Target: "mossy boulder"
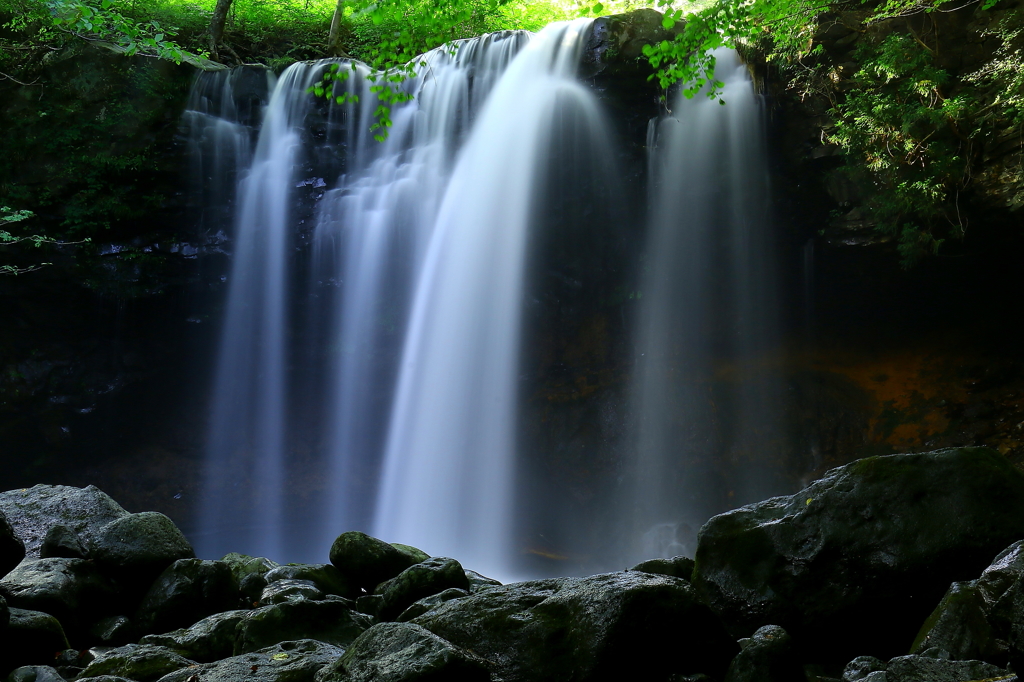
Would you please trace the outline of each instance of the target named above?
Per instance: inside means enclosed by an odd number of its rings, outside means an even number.
[[[85,678],[106,675],[125,677],[140,682],[153,682],[174,671],[193,666],[195,662],[185,658],[171,650],[161,646],[130,644],[103,652],[82,671],[81,677]]]
[[[140,644],[150,644],[164,647],[192,660],[205,663],[230,657],[233,653],[236,630],[238,625],[249,611],[243,610],[234,610],[215,614],[207,617],[188,627],[161,634],[146,635],[140,640]]]
[[[340,658],[316,674],[316,682],[488,682],[491,678],[486,662],[474,654],[455,646],[420,626],[409,623],[380,623],[367,630],[356,639]]]
[[[0,510],[11,524],[16,534],[24,543],[26,556],[38,559],[42,542],[52,526],[61,525],[73,531],[87,547],[106,525],[129,514],[111,498],[94,486],[83,488],[58,485],[37,485],[31,488],[12,490],[0,493]]]
[[[55,652],[66,650],[69,645],[63,629],[59,621],[51,615],[41,612],[10,607],[10,619],[7,627],[3,634],[3,641],[6,648],[6,655],[0,665],[0,676],[13,668],[29,665],[45,665],[53,662]]]
[[[231,568],[233,574],[238,582],[244,606],[248,608],[257,605],[263,590],[267,585],[266,574],[280,565],[264,557],[254,557],[237,553],[227,553],[221,560]]]
[[[926,453],[867,458],[833,470],[796,495],[771,499],[714,517],[700,530],[693,581],[698,594],[720,617],[735,637],[748,636],[763,625],[776,624],[785,628],[803,651],[813,651],[817,660],[843,661],[864,653],[884,658],[908,651],[918,629],[951,582],[976,577],[996,553],[1024,535],[1024,476],[999,454],[986,448],[965,448]]]
[[[597,682],[633,679],[641,668],[646,679],[662,679],[673,673],[685,675],[704,673],[720,678],[739,648],[685,580],[639,572],[622,572],[579,578],[561,578],[508,584],[445,603],[412,620],[436,635],[493,663],[494,678],[509,682]]]
[[[134,622],[141,633],[158,633],[186,627],[209,615],[234,609],[240,600],[238,584],[229,566],[225,562],[194,559],[179,559],[161,573],[149,589],[139,607]]]
[[[383,541],[358,531],[350,531],[340,535],[333,543],[329,555],[330,561],[346,578],[354,587],[372,591],[379,584],[394,577],[407,568],[417,563],[416,556],[409,552],[395,547]]]
[[[352,602],[333,597],[322,601],[290,601],[259,608],[247,613],[237,625],[234,651],[236,655],[252,652],[281,642],[302,639],[314,639],[336,646],[345,647],[373,623],[369,617],[351,609]]]
[[[206,682],[313,682],[315,674],[343,654],[344,650],[326,643],[309,639],[284,642],[252,652],[231,657],[215,662],[177,671],[162,678],[159,682],[189,682],[198,679]]]
[[[384,620],[392,620],[415,602],[419,600],[452,588],[469,591],[469,581],[460,563],[454,559],[439,557],[435,557],[407,568],[397,576],[378,585],[375,593],[383,597],[382,607],[378,616]]]
[[[1012,661],[1014,668],[1019,670],[1024,663],[1024,541],[1018,541],[999,554],[977,579],[953,583],[937,607],[925,622],[912,647],[911,653],[920,654],[930,650],[944,651],[954,659],[979,659],[1002,667]]]
[[[82,559],[56,558],[44,558],[24,562],[0,581],[0,592],[11,606],[28,610],[45,612],[57,618],[61,622],[67,633],[74,640],[90,625],[100,618],[115,613],[120,601],[115,585],[101,573],[93,562]]]
[[[147,586],[175,561],[195,557],[194,550],[185,537],[168,517],[157,512],[143,512],[122,517],[105,526],[93,539],[90,546],[90,555],[100,567],[126,584]]]

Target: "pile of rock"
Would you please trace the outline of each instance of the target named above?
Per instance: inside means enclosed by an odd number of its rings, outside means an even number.
[[[331,547],[329,564],[277,564],[267,559],[230,554],[218,561],[200,560],[172,521],[157,513],[129,514],[98,489],[42,486],[0,494],[0,594],[1,674],[12,682],[342,682],[488,682],[593,681],[635,679],[669,682],[828,682],[963,682],[984,679],[1014,680],[1024,655],[1024,477],[995,452],[978,448],[872,458],[834,470],[796,496],[776,498],[713,518],[701,531],[695,562],[685,558],[651,560],[626,571],[579,578],[557,578],[502,585],[447,559],[354,532],[343,533]]]

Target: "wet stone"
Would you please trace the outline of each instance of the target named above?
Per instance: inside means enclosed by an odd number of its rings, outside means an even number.
[[[436,557],[410,567],[394,578],[378,585],[375,593],[381,595],[384,599],[380,615],[381,619],[390,620],[395,618],[416,601],[452,588],[468,591],[469,581],[460,563],[452,558]]]
[[[459,648],[419,626],[409,623],[380,623],[369,629],[357,638],[341,657],[316,674],[316,682],[409,682],[433,680],[448,682],[487,682],[491,679],[486,662],[469,652]]]
[[[286,564],[274,568],[264,575],[268,585],[284,580],[294,580],[309,581],[324,594],[348,598],[358,597],[358,590],[354,589],[337,568],[330,564]]]
[[[414,556],[383,541],[356,530],[341,534],[334,542],[330,551],[330,561],[346,578],[356,588],[372,591],[379,584],[394,577],[407,568],[417,563]]]
[[[466,590],[457,588],[450,588],[437,594],[418,600],[402,612],[396,619],[399,622],[407,622],[448,601],[464,597],[469,596],[470,592]]]
[[[12,490],[0,493],[0,510],[12,525],[16,534],[25,544],[26,556],[38,558],[42,543],[48,531],[55,525],[64,525],[75,533],[86,547],[107,524],[129,514],[111,498],[94,486],[83,488],[55,485],[37,485],[29,489]]]
[[[209,615],[234,609],[239,601],[238,584],[229,566],[225,562],[194,559],[179,559],[161,573],[149,589],[139,607],[134,622],[141,633],[158,633],[188,626]]]
[[[313,639],[340,647],[348,646],[360,633],[371,625],[372,621],[368,616],[352,610],[350,601],[332,597],[322,601],[291,601],[259,608],[245,614],[237,627],[234,650],[236,655],[255,651],[281,642],[303,639]]]
[[[185,658],[163,646],[130,644],[100,653],[81,673],[81,677],[86,678],[104,675],[111,675],[129,678],[138,682],[153,682],[172,672],[195,664],[195,662]]]
[[[325,643],[308,639],[288,641],[252,652],[177,671],[161,678],[159,682],[312,682],[316,673],[340,657],[345,650]]]
[[[63,558],[87,558],[87,551],[77,534],[73,529],[63,524],[56,524],[48,530],[40,547],[40,558],[47,558],[56,557]]]
[[[237,626],[248,612],[244,610],[235,610],[212,615],[203,619],[189,627],[162,634],[147,635],[140,640],[140,644],[151,644],[165,647],[189,659],[200,662],[210,662],[232,656]]]
[[[304,580],[278,580],[268,585],[263,591],[259,600],[259,606],[265,606],[289,601],[308,600],[322,600],[325,596],[312,581]]]

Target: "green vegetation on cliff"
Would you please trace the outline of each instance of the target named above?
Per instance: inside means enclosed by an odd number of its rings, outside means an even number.
[[[793,97],[824,99],[830,122],[822,127],[822,140],[842,153],[846,181],[860,188],[860,208],[883,240],[893,241],[907,266],[966,235],[972,201],[1014,209],[1024,204],[1024,178],[1006,150],[1024,113],[1024,43],[1017,0],[977,0],[955,5],[949,0],[723,0],[685,3],[666,0],[622,0],[604,3],[575,0],[291,0],[233,0],[217,55],[228,64],[260,61],[280,70],[290,62],[341,53],[376,66],[381,123],[386,128],[390,106],[404,97],[398,88],[417,54],[452,40],[501,29],[536,29],[553,20],[653,6],[665,13],[664,24],[676,37],[644,48],[658,82],[666,89],[679,82],[690,97],[702,90],[717,97],[713,48],[736,47],[756,61],[767,61],[773,81],[784,83]],[[130,102],[95,82],[84,84],[58,63],[80,58],[82,44],[99,41],[120,52],[204,64],[216,0],[0,0],[0,89],[6,94],[10,147],[0,163],[0,197],[12,207],[36,211],[49,224],[47,207],[61,204],[60,218],[67,234],[90,234],[109,225],[139,219],[160,207],[159,196],[141,189],[136,177],[160,166],[153,136],[99,151],[94,141],[122,137],[128,128],[152,128],[163,113],[149,105],[182,97],[180,81],[134,62],[121,68],[136,99]],[[39,150],[44,149],[46,182],[26,183],[25,165],[39,166]],[[94,113],[84,93],[100,91],[106,101]],[[340,9],[336,44],[329,45],[332,19]],[[970,48],[960,48],[968,21]],[[140,91],[149,104],[138,107]]]
[[[1011,209],[1024,205],[1024,179],[1019,169],[1019,154],[1007,159],[1006,147],[1014,142],[1024,108],[1024,58],[1019,9],[1013,0],[973,0],[962,4],[944,0],[721,0],[692,14],[666,6],[665,26],[686,20],[676,39],[651,46],[645,51],[663,88],[680,81],[690,97],[705,86],[708,96],[717,97],[712,49],[726,45],[768,62],[774,80],[785,84],[792,97],[824,99],[830,121],[822,127],[822,140],[837,147],[845,159],[845,175],[863,194],[862,208],[883,240],[894,240],[905,267],[939,251],[946,241],[963,238],[969,221],[965,216],[972,202]]]

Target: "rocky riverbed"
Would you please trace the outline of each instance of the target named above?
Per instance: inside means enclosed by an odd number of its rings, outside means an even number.
[[[1024,476],[999,453],[985,448],[964,448],[925,453],[871,457],[836,469],[793,496],[774,498],[712,518],[700,532],[695,558],[653,559],[623,571],[578,578],[552,578],[502,585],[449,558],[353,532],[343,532],[325,553],[328,564],[283,564],[233,553],[215,561],[197,559],[189,542],[167,517],[155,512],[129,513],[96,487],[38,486],[0,493],[0,620],[3,670],[10,682],[207,682],[474,681],[513,682],[629,680],[759,682],[966,682],[970,680],[1014,680],[1024,660]]]

